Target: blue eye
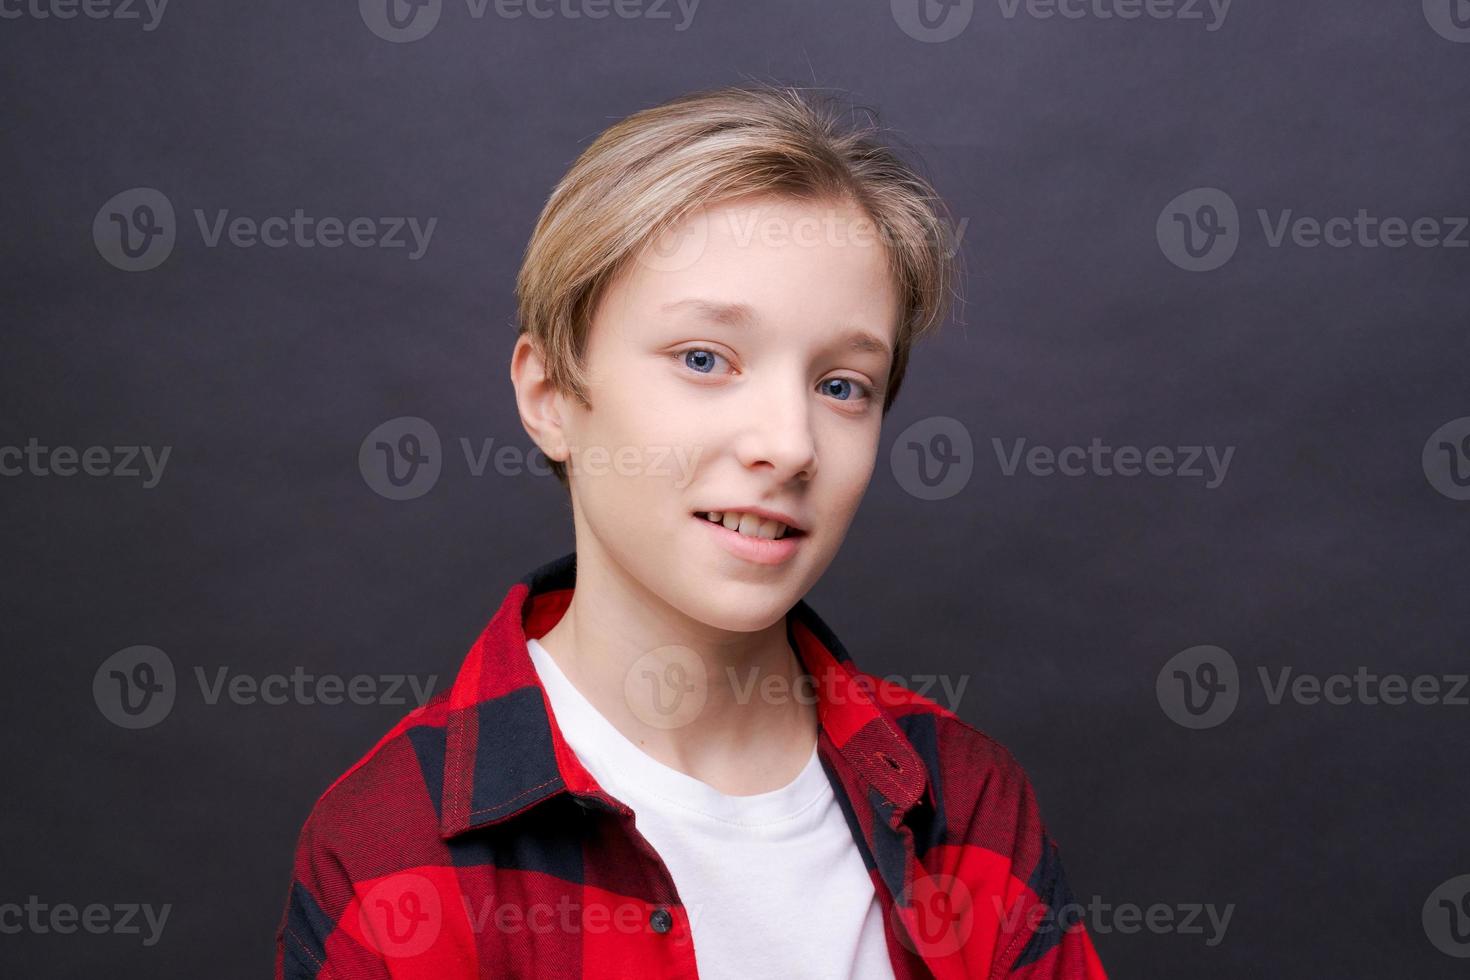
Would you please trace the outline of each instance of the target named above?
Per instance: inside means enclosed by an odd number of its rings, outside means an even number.
[[[869,394],[865,386],[847,378],[833,378],[823,383],[822,387],[825,392],[834,396],[839,400],[849,400],[855,387],[865,397]]]
[[[840,377],[833,377],[821,383],[818,390],[842,401],[853,400],[855,395],[858,400],[867,400],[873,396],[872,390],[865,384],[855,379]],[[676,354],[683,366],[701,374],[709,374],[713,373],[719,361],[726,360],[723,356],[707,348],[690,348]]]
[[[682,356],[685,366],[701,373],[708,373],[714,369],[715,360],[720,356],[706,349],[691,349],[683,352]]]

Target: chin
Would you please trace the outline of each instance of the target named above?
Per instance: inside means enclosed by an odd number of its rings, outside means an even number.
[[[780,621],[800,597],[787,588],[770,585],[737,585],[727,582],[712,584],[709,588],[689,597],[683,608],[685,614],[714,628],[730,632],[749,633],[763,630]]]

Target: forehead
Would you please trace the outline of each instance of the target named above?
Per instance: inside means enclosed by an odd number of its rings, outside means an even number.
[[[730,200],[696,211],[638,254],[604,298],[610,312],[710,321],[723,326],[800,326],[804,334],[859,328],[892,342],[898,326],[898,288],[889,265],[889,253],[872,218],[852,203],[825,199],[803,200],[765,195]]]

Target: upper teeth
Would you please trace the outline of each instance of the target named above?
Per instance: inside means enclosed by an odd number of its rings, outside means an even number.
[[[782,538],[788,529],[783,523],[772,520],[762,520],[759,516],[734,512],[709,512],[703,516],[710,521],[723,524],[726,528],[747,536],[768,539]]]

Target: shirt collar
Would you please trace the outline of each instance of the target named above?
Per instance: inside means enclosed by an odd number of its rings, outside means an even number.
[[[536,569],[513,586],[470,650],[449,693],[440,830],[445,838],[506,819],[564,791],[584,797],[601,791],[590,773],[582,766],[560,732],[527,649],[527,638],[544,636],[567,609],[575,585],[576,555],[573,551]],[[815,690],[819,722],[826,737],[818,741],[825,760],[849,780],[881,798],[894,821],[924,796],[929,776],[919,755],[890,716],[874,703],[872,679],[859,674],[839,640],[804,600],[799,600],[786,617],[788,638]]]

